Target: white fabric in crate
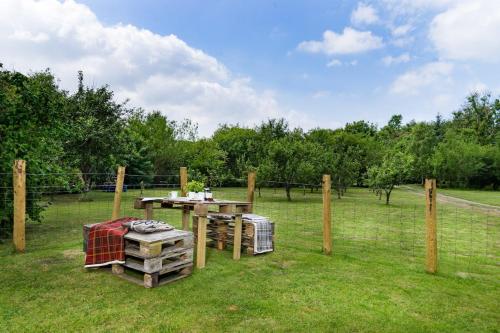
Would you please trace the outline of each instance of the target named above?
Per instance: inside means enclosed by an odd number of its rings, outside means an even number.
[[[272,223],[266,218],[262,216],[254,214],[243,214],[242,219],[253,224],[255,232],[254,241],[254,253],[262,253],[269,252],[273,251],[273,244],[272,235],[273,237]]]

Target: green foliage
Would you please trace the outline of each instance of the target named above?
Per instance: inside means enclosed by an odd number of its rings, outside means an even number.
[[[411,156],[404,153],[403,151],[394,149],[386,153],[380,165],[376,165],[369,168],[367,175],[369,186],[380,193],[380,196],[383,190],[386,195],[386,204],[389,204],[391,193],[395,186],[404,182],[408,177],[411,164],[413,160]]]
[[[290,191],[294,184],[298,183],[302,183],[310,181],[322,172],[318,169],[320,166],[318,161],[322,156],[322,150],[320,145],[305,140],[303,133],[297,129],[283,137],[272,140],[267,148],[268,153],[266,159],[261,162],[258,171],[258,175],[261,179],[272,180],[284,184],[288,200],[291,200]]]
[[[187,187],[188,191],[193,192],[202,192],[204,189],[204,183],[200,181],[192,180],[187,183]]]

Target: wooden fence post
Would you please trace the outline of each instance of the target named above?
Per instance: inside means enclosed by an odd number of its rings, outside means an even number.
[[[125,173],[125,167],[119,165],[118,169],[116,182],[115,187],[114,201],[112,215],[112,219],[118,219],[120,215],[121,201],[121,197],[123,188]]]
[[[180,181],[181,195],[182,197],[186,197],[187,195],[187,173],[187,168],[185,167],[180,167]]]
[[[332,251],[331,228],[331,180],[330,175],[323,175],[322,189],[323,199],[323,252],[328,255],[330,255]]]
[[[425,179],[426,205],[426,211],[425,215],[426,223],[426,247],[427,251],[426,256],[426,271],[430,273],[437,273],[437,259],[438,255],[437,242],[437,212],[436,199],[437,195],[436,188],[436,179]]]
[[[247,190],[247,202],[250,202],[251,204],[249,208],[250,208],[248,212],[251,213],[253,212],[253,208],[254,196],[255,187],[256,173],[253,171],[252,171],[248,173]]]
[[[13,241],[16,252],[25,252],[25,225],[26,203],[26,162],[23,160],[15,160],[13,167],[13,181],[14,203],[14,214],[13,237]]]
[[[195,216],[197,220],[197,232],[196,255],[196,267],[200,269],[205,267],[206,259],[206,240],[207,222],[208,206],[201,204],[196,204],[194,208]]]

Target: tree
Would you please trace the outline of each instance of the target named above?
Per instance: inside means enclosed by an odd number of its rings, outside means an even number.
[[[66,97],[65,93],[59,90],[54,77],[48,70],[26,76],[20,73],[4,70],[0,68],[0,172],[7,175],[0,178],[0,230],[11,229],[13,216],[12,203],[12,166],[15,159],[23,159],[27,161],[27,172],[33,174],[48,174],[43,177],[28,177],[27,186],[27,214],[33,221],[41,221],[41,213],[44,207],[40,205],[41,191],[36,188],[47,184],[67,187],[70,181],[69,177],[63,174],[69,172],[69,168],[60,163],[64,154],[63,145],[66,129],[63,121]]]
[[[399,150],[394,149],[386,153],[380,165],[372,166],[368,171],[368,180],[369,186],[376,190],[385,192],[386,198],[386,204],[389,204],[391,193],[395,186],[404,182],[408,176],[408,171],[412,161],[412,157]]]
[[[259,151],[257,143],[258,139],[256,129],[244,128],[238,126],[222,125],[215,132],[212,137],[213,140],[218,146],[222,150],[226,153],[226,158],[225,163],[226,169],[230,178],[229,182],[234,184],[235,180],[242,179],[249,169],[255,169],[258,164],[258,155]]]
[[[286,136],[274,140],[269,144],[267,157],[261,164],[259,168],[259,177],[265,176],[270,179],[283,183],[286,191],[287,199],[291,202],[291,190],[296,183],[303,182],[311,179],[311,175],[313,175],[317,169],[318,158],[321,147],[314,143],[306,141],[302,132],[297,129]]]
[[[77,168],[81,171],[88,191],[92,181],[96,181],[98,173],[112,173],[118,164],[124,164],[127,151],[127,143],[126,138],[123,134],[126,124],[126,117],[131,114],[133,110],[125,108],[125,103],[118,104],[114,100],[114,95],[107,85],[99,88],[93,88],[85,87],[83,83],[83,74],[80,70],[78,74],[78,89],[76,93],[69,97],[67,104],[68,110],[65,122],[67,129],[67,139],[65,143],[65,159],[66,163]]]

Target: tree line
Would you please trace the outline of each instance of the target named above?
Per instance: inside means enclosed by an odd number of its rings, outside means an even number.
[[[426,177],[436,177],[440,186],[485,188],[498,189],[500,181],[500,100],[487,93],[472,93],[465,98],[464,104],[447,120],[438,114],[434,120],[419,122],[411,120],[405,123],[401,115],[393,115],[387,124],[380,127],[363,120],[347,123],[343,128],[333,129],[317,128],[307,131],[300,128],[291,128],[285,119],[269,119],[254,127],[222,123],[210,138],[200,138],[196,124],[187,119],[180,122],[171,120],[159,111],[147,112],[140,108],[129,107],[126,102],[117,102],[109,86],[91,87],[84,84],[83,72],[78,72],[78,89],[73,93],[61,89],[56,78],[49,70],[27,74],[3,69],[0,65],[0,195],[1,223],[10,224],[12,212],[11,175],[13,160],[26,159],[29,174],[47,174],[42,180],[78,192],[88,191],[96,183],[104,181],[104,175],[113,173],[118,165],[126,165],[128,174],[141,175],[147,181],[154,181],[154,175],[177,174],[180,166],[189,166],[190,178],[200,180],[209,186],[232,186],[240,184],[249,170],[257,171],[257,188],[266,187],[271,180],[283,187],[289,200],[292,200],[291,189],[299,184],[313,190],[318,187],[322,173],[331,174],[333,187],[340,199],[349,186],[369,186],[388,203],[393,187],[402,183],[422,183]],[[41,195],[29,190],[30,217],[38,221],[42,208],[36,204]],[[31,179],[27,185],[35,187],[42,177]]]

